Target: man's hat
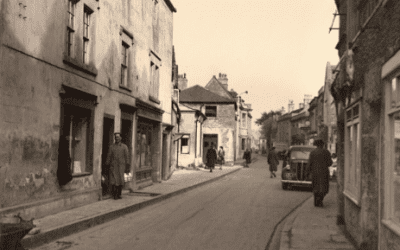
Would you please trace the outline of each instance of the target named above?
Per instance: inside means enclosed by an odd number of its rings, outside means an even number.
[[[323,139],[319,137],[318,137],[314,139],[314,145],[318,146],[319,145],[324,145],[325,144]]]

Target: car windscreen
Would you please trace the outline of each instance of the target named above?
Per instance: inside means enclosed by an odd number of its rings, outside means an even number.
[[[315,150],[313,149],[306,148],[302,149],[297,149],[291,150],[290,155],[290,159],[293,160],[308,160],[309,158],[309,156],[312,150]]]

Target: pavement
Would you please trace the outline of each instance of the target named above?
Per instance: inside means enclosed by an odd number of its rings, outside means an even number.
[[[325,197],[323,202],[324,204],[323,208],[314,206],[314,200],[313,196],[307,200],[296,209],[285,219],[283,228],[281,232],[280,243],[280,250],[288,250],[331,249],[339,250],[350,249],[356,249],[342,227],[336,224],[337,212],[337,203],[336,198],[337,191],[335,182],[331,182],[330,187],[330,191]]]
[[[32,231],[36,229],[40,229],[39,233],[33,235],[27,234],[21,241],[22,245],[29,250],[51,242],[66,236],[77,233],[86,229],[112,220],[124,215],[138,210],[201,186],[218,180],[243,168],[241,160],[232,164],[226,164],[221,171],[217,165],[211,174],[209,170],[202,168],[195,170],[181,169],[174,172],[169,180],[163,181],[133,192],[127,190],[123,190],[122,195],[122,199],[117,200],[111,199],[106,199],[90,204],[65,211],[39,219],[35,219],[33,222],[36,227]]]
[[[34,235],[26,235],[22,240],[22,245],[29,249],[41,246],[66,236],[77,233],[86,229],[115,219],[125,214],[131,213],[138,210],[201,186],[218,180],[243,168],[241,160],[234,164],[223,166],[222,171],[217,166],[211,174],[209,170],[202,168],[195,170],[176,170],[169,180],[157,183],[132,193],[128,190],[123,191],[123,199],[118,200],[108,199],[100,201],[35,220],[33,222],[41,231]],[[282,231],[275,233],[280,233],[280,250],[325,249],[356,249],[345,235],[345,232],[336,223],[337,206],[336,203],[336,183],[332,183],[330,189],[330,193],[324,198],[324,208],[314,207],[312,197],[304,202],[289,214],[283,222],[284,223]]]

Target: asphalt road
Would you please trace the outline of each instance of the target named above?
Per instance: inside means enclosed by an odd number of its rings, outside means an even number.
[[[203,250],[214,249],[236,249],[240,250],[255,249],[266,249],[267,245],[271,249],[277,249],[277,239],[279,232],[273,233],[281,226],[280,222],[296,207],[312,195],[310,191],[282,191],[280,180],[280,171],[278,171],[277,178],[270,179],[266,157],[258,156],[258,160],[251,164],[249,168],[244,168],[217,181],[148,207],[131,214],[125,215],[113,221],[94,227],[82,232],[60,239],[55,242],[36,248],[38,250],[89,249],[133,249],[137,250],[164,249],[176,250],[183,249],[199,249]]]

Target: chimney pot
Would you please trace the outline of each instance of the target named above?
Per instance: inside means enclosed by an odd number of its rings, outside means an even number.
[[[186,78],[186,73],[184,73],[184,78]]]

